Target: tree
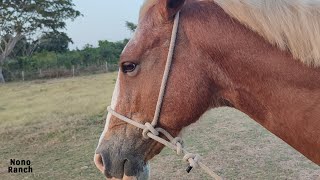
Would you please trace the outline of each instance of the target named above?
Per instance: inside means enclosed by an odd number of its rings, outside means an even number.
[[[134,32],[136,30],[137,26],[137,25],[131,22],[127,21],[126,22],[126,26],[128,29],[129,30],[132,32]]]
[[[99,43],[99,52],[101,57],[106,61],[111,64],[115,64],[117,63],[121,53],[128,41],[126,38],[125,40],[116,42],[110,42],[106,40],[97,42]]]
[[[9,58],[16,58],[24,56],[31,56],[33,54],[39,43],[39,40],[29,41],[28,40],[24,35],[16,44],[14,48],[11,53],[10,52]]]
[[[24,36],[20,39],[21,40],[17,42],[14,48],[10,54],[9,57],[14,58],[21,56],[26,56],[27,54],[27,52],[31,45],[32,44],[28,42],[26,37]]]
[[[4,78],[2,74],[2,68],[6,59],[12,52],[17,43],[24,37],[32,38],[38,33],[42,34],[44,32],[57,32],[62,29],[66,27],[65,20],[69,19],[73,20],[82,14],[80,12],[74,9],[74,5],[71,0],[0,0],[0,69],[0,84],[5,82]]]
[[[81,65],[85,67],[86,67],[93,64],[98,64],[98,62],[100,59],[98,49],[93,47],[92,45],[88,44],[86,44],[81,52],[82,60]]]
[[[38,41],[38,45],[36,49],[37,52],[48,51],[59,53],[67,52],[69,50],[68,47],[69,43],[73,43],[72,39],[68,37],[66,33],[62,32],[51,32],[44,34]]]

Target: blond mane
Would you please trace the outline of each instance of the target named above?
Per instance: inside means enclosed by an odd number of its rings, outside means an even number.
[[[261,35],[272,44],[276,45],[283,50],[289,50],[295,58],[299,59],[304,63],[310,66],[320,66],[320,0],[212,0],[215,2],[221,7],[230,15]]]
[[[259,34],[272,44],[277,46],[283,50],[288,50],[297,59],[310,66],[319,67],[320,65],[320,0],[207,0],[209,1],[213,1],[225,10],[224,11],[237,20]],[[144,15],[149,8],[155,4],[159,0],[146,0],[140,11],[140,17]]]

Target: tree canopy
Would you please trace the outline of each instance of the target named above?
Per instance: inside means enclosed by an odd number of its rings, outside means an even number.
[[[74,5],[71,0],[0,0],[0,69],[0,83],[5,81],[2,74],[2,67],[6,59],[12,52],[17,43],[22,39],[25,38],[28,40],[33,38],[46,32],[56,33],[63,29],[66,25],[65,21],[69,19],[73,20],[82,14],[74,9]]]
[[[128,29],[129,30],[132,32],[134,32],[136,30],[137,26],[137,25],[131,22],[127,21],[126,22],[126,26]]]
[[[73,20],[80,15],[79,11],[73,9],[74,3],[73,5],[72,0],[1,0],[0,3],[1,10],[0,13],[0,37],[9,34],[13,36],[23,34],[27,36],[36,32],[39,30],[44,31],[57,31],[65,27],[65,20],[69,19]]]
[[[68,37],[66,33],[62,32],[51,32],[44,34],[36,43],[38,44],[36,48],[37,53],[38,52],[45,51],[51,51],[60,53],[68,51],[68,47],[69,43],[73,43],[72,39]]]

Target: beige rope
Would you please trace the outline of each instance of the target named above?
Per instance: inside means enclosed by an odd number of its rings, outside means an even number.
[[[178,29],[179,24],[180,12],[178,12],[175,17],[174,22],[171,38],[170,47],[169,45],[169,50],[166,63],[165,70],[163,76],[159,94],[155,112],[154,117],[154,118],[151,124],[154,126],[156,126],[159,118],[162,105],[165,92],[168,79],[170,70],[171,68],[173,57],[175,45]]]
[[[156,141],[177,152],[178,155],[182,155],[184,154],[183,160],[189,162],[190,166],[190,167],[194,167],[194,168],[198,166],[202,168],[206,173],[212,177],[217,180],[222,180],[222,178],[210,170],[207,166],[202,163],[199,155],[190,153],[186,150],[183,147],[183,143],[180,137],[173,138],[168,132],[161,128],[155,128],[156,131],[161,133],[169,139],[169,141],[166,140],[156,135],[151,132],[147,132],[147,136],[152,139]],[[121,120],[125,121],[127,123],[137,127],[141,129],[143,129],[147,128],[147,126],[139,123],[124,116],[116,112],[109,106],[107,109],[109,113]]]
[[[155,128],[158,122],[160,115],[164,96],[171,67],[172,63],[175,44],[178,30],[179,22],[180,12],[178,12],[175,17],[169,50],[166,64],[163,76],[159,94],[153,121],[150,123],[141,124],[122,115],[114,111],[110,106],[107,108],[108,112],[119,119],[124,121],[143,130],[143,138],[150,138],[166,146],[171,149],[176,151],[178,155],[184,154],[183,159],[189,163],[189,167],[187,171],[189,172],[192,168],[198,166],[202,168],[205,172],[217,180],[222,180],[222,178],[217,175],[213,172],[206,166],[200,162],[200,156],[197,154],[193,154],[186,151],[183,147],[183,140],[179,137],[174,138],[165,130],[161,128]],[[159,133],[163,134],[169,141],[159,137]]]

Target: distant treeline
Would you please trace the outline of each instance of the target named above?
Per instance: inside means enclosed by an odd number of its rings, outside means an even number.
[[[47,78],[66,76],[70,76],[70,71],[73,76],[82,72],[90,72],[95,73],[95,69],[99,71],[103,70],[108,71],[109,65],[116,64],[122,50],[125,46],[128,40],[118,41],[120,42],[99,41],[99,47],[93,47],[87,44],[84,48],[70,51],[67,46],[73,41],[63,31],[66,27],[68,20],[73,20],[84,15],[75,8],[74,0],[26,0],[22,1],[12,0],[4,0],[0,4],[0,84],[14,80],[25,79]],[[127,29],[133,32],[137,27],[134,23],[126,22]]]
[[[16,76],[21,76],[21,72],[45,72],[45,71],[54,73],[52,75],[48,75],[48,77],[54,77],[55,71],[61,71],[61,69],[67,70],[71,70],[72,68],[83,69],[89,69],[93,67],[105,67],[106,62],[110,65],[117,64],[120,55],[123,49],[127,43],[128,39],[121,41],[115,42],[111,42],[106,40],[98,42],[98,47],[94,47],[91,45],[86,45],[80,51],[79,49],[73,50],[68,50],[68,45],[65,45],[69,42],[66,38],[64,42],[52,42],[52,37],[49,42],[44,41],[37,45],[35,49],[32,49],[32,45],[26,45],[22,40],[15,48],[14,52],[5,63],[3,67],[3,72],[6,80],[9,81],[18,79],[22,79]],[[36,78],[40,76],[35,76]]]

